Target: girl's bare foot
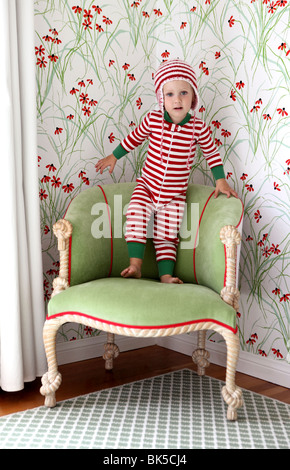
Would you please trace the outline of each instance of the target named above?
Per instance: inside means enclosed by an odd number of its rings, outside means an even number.
[[[168,274],[160,276],[160,279],[162,283],[172,283],[183,284],[183,281],[178,278],[179,277],[174,277]]]
[[[130,261],[130,266],[122,271],[121,274],[122,277],[129,278],[137,278],[137,279],[141,278],[141,271],[142,263],[142,259],[135,258],[131,258]]]

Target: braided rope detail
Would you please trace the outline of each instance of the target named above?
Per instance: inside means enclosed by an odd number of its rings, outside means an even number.
[[[45,395],[45,406],[50,407],[54,407],[56,403],[55,394],[61,384],[62,380],[62,376],[58,371],[57,373],[52,380],[49,377],[50,373],[46,372],[43,376],[41,380],[42,384],[42,387],[40,388],[40,392],[44,397]]]
[[[59,277],[55,278],[53,282],[53,290],[52,297],[57,294],[61,292],[69,287],[68,276],[69,278],[69,240],[72,234],[73,229],[72,225],[69,221],[64,219],[61,219],[53,225],[53,231],[58,240],[58,247],[60,258],[60,264]]]
[[[236,387],[233,391],[229,391],[225,385],[222,389],[222,395],[224,399],[228,406],[227,415],[228,420],[236,420],[237,418],[237,409],[241,407],[243,405],[242,390],[238,387]]]
[[[221,242],[225,245],[226,249],[226,256],[227,264],[225,285],[220,294],[222,299],[227,303],[232,306],[236,311],[240,308],[238,302],[240,295],[239,291],[236,286],[236,246],[240,244],[241,240],[241,235],[235,227],[230,225],[222,228],[220,232],[220,236]]]
[[[188,333],[192,331],[198,331],[204,329],[214,330],[218,332],[222,335],[227,328],[210,321],[196,323],[174,327],[162,328],[138,328],[116,325],[103,322],[75,314],[68,314],[58,317],[59,325],[69,322],[76,323],[80,323],[85,325],[105,332],[112,333],[124,336],[139,337],[157,337],[177,335],[179,334]],[[51,320],[47,320],[48,324]]]

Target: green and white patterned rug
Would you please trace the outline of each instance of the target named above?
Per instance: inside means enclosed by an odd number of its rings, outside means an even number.
[[[226,405],[221,395],[221,390],[224,382],[205,376],[200,377],[188,368],[178,371],[59,402],[55,408],[40,407],[0,418],[0,449],[171,449],[290,449],[290,405],[244,390],[243,395],[245,404],[238,412],[238,420],[234,422],[226,421]]]

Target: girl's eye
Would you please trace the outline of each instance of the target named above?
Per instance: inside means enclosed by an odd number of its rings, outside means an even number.
[[[188,92],[186,91],[182,91],[181,94],[183,95],[187,95]]]
[[[170,92],[165,95],[169,97],[173,96],[173,93]]]

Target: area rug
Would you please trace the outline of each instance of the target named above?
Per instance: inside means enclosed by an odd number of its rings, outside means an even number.
[[[243,389],[244,406],[238,410],[238,420],[234,422],[227,421],[226,416],[227,407],[221,395],[222,381],[205,376],[201,377],[189,369],[184,369],[174,372],[112,388],[60,402],[52,409],[41,407],[13,414],[0,418],[0,449],[172,449],[290,449],[290,406],[286,404]]]

